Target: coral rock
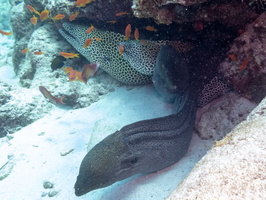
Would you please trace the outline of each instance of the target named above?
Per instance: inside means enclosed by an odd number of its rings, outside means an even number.
[[[266,51],[265,53],[266,45],[266,13],[263,13],[256,21],[246,27],[246,31],[237,38],[235,40],[228,54],[232,54],[236,55],[238,60],[234,61],[228,58],[219,66],[219,71],[224,77],[233,87],[236,90],[246,97],[258,103],[266,96]],[[240,67],[249,56],[250,58],[246,64],[246,68],[241,70]]]

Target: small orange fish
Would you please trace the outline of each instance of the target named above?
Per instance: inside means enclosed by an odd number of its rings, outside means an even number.
[[[8,36],[13,34],[11,33],[13,32],[6,32],[2,30],[0,30],[0,34]]]
[[[61,14],[58,14],[52,18],[54,21],[59,20],[61,20],[65,18],[65,15]]]
[[[126,35],[125,40],[128,40],[130,38],[131,32],[131,26],[132,25],[128,24],[125,30],[125,37]]]
[[[94,64],[89,64],[85,65],[83,70],[82,73],[82,80],[83,80],[86,85],[88,80],[91,77],[95,76],[99,68],[99,64],[97,63],[92,63]]]
[[[40,12],[39,12],[33,7],[29,5],[25,6],[32,12],[40,16]]]
[[[246,69],[249,61],[252,55],[251,53],[250,53],[247,58],[243,61],[239,69],[242,70]]]
[[[143,45],[147,45],[147,41],[145,40],[141,40],[141,44]]]
[[[35,51],[34,54],[36,55],[40,55],[45,54],[43,52],[39,51]]]
[[[124,46],[120,44],[119,47],[119,53],[121,57],[124,52]]]
[[[52,95],[51,94],[44,86],[39,86],[39,89],[41,93],[42,93],[44,97],[50,100],[53,104],[57,104],[57,103],[61,104],[65,104],[63,101],[64,97],[57,98]]]
[[[87,34],[91,33],[94,29],[94,26],[92,24],[86,31]]]
[[[114,23],[118,22],[113,20],[111,21],[107,21],[107,23]]]
[[[69,73],[69,81],[79,81],[84,82],[82,78],[82,73],[76,70],[71,70]]]
[[[147,29],[145,30],[157,32],[157,28],[156,30],[155,28],[151,26],[148,26],[144,28]]]
[[[65,72],[65,73],[69,74],[72,69],[73,71],[73,68],[71,67],[66,68],[62,67],[62,68]]]
[[[88,38],[85,42],[83,47],[86,48],[87,48],[91,45],[93,40],[91,39],[93,38]]]
[[[61,68],[68,74],[69,78],[69,81],[80,81],[84,82],[82,79],[82,77],[81,72],[78,71],[73,69],[72,67],[67,67],[69,68]]]
[[[139,40],[139,31],[137,27],[134,32],[134,36],[135,40]]]
[[[26,54],[28,52],[29,48],[26,48],[20,51],[21,53],[25,53]]]
[[[88,4],[90,3],[95,0],[78,0],[75,2],[76,6],[77,7],[85,7],[87,3]]]
[[[115,16],[117,16],[128,15],[130,13],[126,12],[118,12],[120,13],[116,13]]]
[[[71,15],[70,14],[69,21],[74,21],[78,15],[80,13],[78,12],[75,13]]]
[[[50,14],[49,10],[45,10],[41,12],[40,17],[41,22],[42,21],[46,20],[49,16],[49,12]]]
[[[30,19],[31,23],[34,25],[36,25],[38,21],[38,18],[34,16],[31,18]]]
[[[93,38],[97,41],[102,41],[102,39],[95,37]]]
[[[228,54],[227,56],[234,61],[237,61],[237,58],[235,54]]]
[[[60,55],[68,59],[68,58],[72,58],[76,57],[79,58],[79,54],[69,53],[64,52],[60,52]]]

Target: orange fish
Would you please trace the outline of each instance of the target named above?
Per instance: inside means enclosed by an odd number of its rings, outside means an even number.
[[[13,34],[11,33],[13,32],[6,32],[2,30],[0,30],[0,34],[8,36]]]
[[[251,57],[251,54],[249,54],[247,58],[243,61],[239,69],[242,70],[246,69],[249,61]]]
[[[124,50],[124,46],[120,44],[119,47],[119,52],[120,56],[123,54]]]
[[[68,75],[69,79],[69,81],[80,81],[85,83],[85,82],[82,78],[82,73],[78,71],[73,69],[72,67],[67,67],[69,68],[63,68]]]
[[[134,36],[135,40],[139,40],[139,31],[137,27],[134,32]]]
[[[45,10],[41,12],[40,17],[41,22],[42,21],[46,20],[49,16],[49,10]]]
[[[75,13],[71,15],[70,14],[69,21],[74,21],[78,15],[80,13],[78,12]]]
[[[113,20],[111,21],[107,21],[107,23],[114,23],[118,22]]]
[[[85,7],[87,3],[88,4],[90,3],[95,0],[78,0],[75,2],[76,6],[77,7]]]
[[[95,37],[94,39],[97,41],[102,41],[102,39]]]
[[[132,25],[128,24],[125,30],[125,37],[126,35],[125,40],[128,40],[130,38],[131,32],[131,26]]]
[[[38,18],[34,16],[31,18],[30,19],[31,23],[34,25],[36,25],[38,21]]]
[[[94,26],[92,24],[86,31],[87,34],[91,33],[94,29]]]
[[[127,12],[120,12],[114,15],[118,16],[130,14]]]
[[[61,104],[65,104],[63,101],[64,97],[57,98],[52,95],[51,94],[44,86],[39,86],[39,89],[41,93],[42,93],[44,97],[50,100],[53,104],[57,104],[57,103]]]
[[[34,54],[36,55],[40,55],[45,54],[43,52],[39,51],[35,51]]]
[[[58,14],[52,18],[55,22],[57,20],[61,20],[66,17],[64,16],[66,15],[61,14]]]
[[[145,40],[141,40],[141,44],[143,45],[147,45],[147,41]]]
[[[69,73],[69,81],[79,81],[84,82],[82,78],[82,73],[76,70],[71,70]]]
[[[147,29],[145,30],[157,32],[157,28],[156,30],[155,28],[151,26],[148,26],[144,28]]]
[[[82,80],[83,80],[86,85],[88,80],[91,77],[95,76],[99,68],[99,64],[97,63],[92,63],[94,64],[89,64],[85,65],[83,70],[82,73]]]
[[[63,71],[64,70],[68,75],[72,69],[73,71],[73,68],[71,67],[66,68],[62,67]]]
[[[228,57],[234,61],[237,61],[237,58],[235,54],[228,54]]]
[[[21,53],[25,53],[26,54],[28,52],[29,48],[26,48],[20,51]]]
[[[72,58],[76,57],[79,58],[79,54],[69,53],[64,52],[60,52],[60,55],[68,59],[68,58]]]
[[[93,38],[88,38],[85,42],[83,47],[86,48],[87,48],[91,45],[93,40],[91,39]]]
[[[40,16],[40,12],[39,12],[33,7],[29,5],[25,6],[32,12]]]

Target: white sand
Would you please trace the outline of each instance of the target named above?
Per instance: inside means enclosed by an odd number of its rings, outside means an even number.
[[[136,88],[129,91],[124,87],[118,88],[101,100],[86,108],[75,110],[66,110],[58,108],[53,111],[50,115],[43,118],[15,133],[14,138],[7,142],[2,137],[0,145],[0,157],[5,159],[0,160],[0,169],[8,155],[12,155],[13,157],[10,162],[14,163],[13,169],[10,175],[0,182],[0,199],[7,200],[16,199],[20,200],[51,199],[47,195],[43,197],[40,196],[54,190],[60,192],[53,199],[67,200],[82,199],[98,200],[102,199],[107,200],[150,200],[161,200],[168,196],[187,175],[191,170],[195,164],[206,152],[211,146],[213,142],[207,141],[202,141],[194,134],[189,150],[185,157],[176,164],[159,172],[129,179],[116,183],[111,186],[93,191],[81,197],[75,197],[73,188],[81,161],[87,152],[87,146],[90,141],[95,144],[107,135],[113,133],[116,129],[133,122],[140,120],[158,117],[170,114],[172,110],[172,106],[163,102],[158,96],[152,86],[147,86],[140,88]],[[43,181],[51,181],[54,185],[54,189],[43,189]],[[74,150],[65,156],[59,154],[70,150]],[[38,136],[42,131],[44,135]]]

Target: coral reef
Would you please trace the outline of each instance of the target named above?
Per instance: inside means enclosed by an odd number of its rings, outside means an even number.
[[[170,24],[173,22],[181,23],[190,22],[200,21],[207,22],[213,22],[217,20],[222,23],[231,26],[243,26],[249,21],[256,17],[256,13],[251,10],[248,6],[248,1],[242,2],[235,2],[211,1],[207,4],[203,4],[202,1],[169,1],[137,0],[133,0],[132,10],[134,11],[134,15],[139,18],[153,18],[157,23],[162,24]],[[239,14],[241,14],[242,18],[239,18]]]
[[[29,124],[42,117],[52,108],[51,105],[41,102],[36,101],[36,97],[29,90],[25,89],[19,89],[12,86],[4,82],[0,82],[0,94],[1,98],[0,103],[0,118],[5,120],[0,121],[0,127],[4,127],[8,132],[13,133],[17,131],[23,127]]]
[[[118,83],[110,77],[102,78],[97,80],[92,84],[85,85],[84,83],[73,82],[69,82],[67,75],[61,68],[71,66],[75,69],[82,70],[83,67],[88,61],[82,57],[78,59],[67,60],[60,56],[58,52],[76,52],[60,35],[53,24],[44,22],[41,22],[35,26],[30,23],[29,18],[32,16],[24,3],[21,3],[12,7],[12,17],[11,22],[13,27],[17,27],[14,29],[15,41],[13,59],[14,69],[19,79],[20,84],[24,87],[34,89],[40,86],[44,86],[56,96],[65,96],[64,100],[67,105],[76,108],[86,107],[92,103],[99,100],[101,96],[113,90],[113,85]],[[40,1],[26,1],[31,5],[37,6],[40,11],[45,6],[40,6]],[[22,53],[21,50],[27,48],[29,49],[26,54]],[[43,54],[37,56],[34,52],[42,52]],[[105,77],[105,73],[99,73],[99,76]],[[55,3],[52,0],[51,3]],[[70,1],[69,4],[73,4]]]
[[[266,45],[265,33],[266,27],[266,13],[263,13],[259,18],[252,23],[247,26],[245,32],[235,39],[228,53],[236,56],[237,60],[235,61],[229,58],[228,58],[220,65],[219,70],[220,73],[236,91],[255,102],[260,102],[266,95],[266,59],[266,51],[265,53]]]

